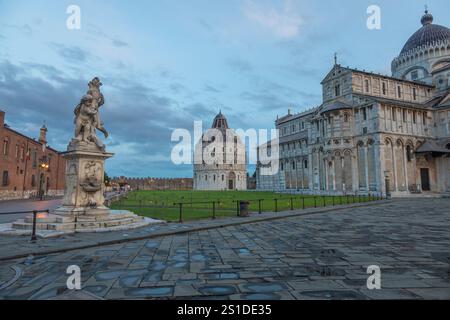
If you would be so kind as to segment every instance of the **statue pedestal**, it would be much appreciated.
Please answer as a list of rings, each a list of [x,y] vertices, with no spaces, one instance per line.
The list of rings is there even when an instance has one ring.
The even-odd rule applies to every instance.
[[[77,150],[70,150],[63,155],[66,160],[65,193],[61,207],[57,208],[54,213],[58,215],[93,215],[95,216],[108,215],[110,210],[104,204],[104,164],[105,160],[113,156],[113,154],[105,152],[79,149]]]

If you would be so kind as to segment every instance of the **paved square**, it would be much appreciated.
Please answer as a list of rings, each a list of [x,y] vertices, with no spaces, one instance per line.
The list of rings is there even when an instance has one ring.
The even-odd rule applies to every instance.
[[[42,299],[51,298],[66,292],[66,267],[75,264],[81,267],[83,290],[105,299],[170,299],[179,298],[202,299],[431,299],[450,299],[450,199],[435,199],[420,198],[394,201],[385,204],[242,225],[202,231],[74,251],[35,258],[31,261],[26,259],[1,262],[0,286],[12,276],[11,266],[19,266],[24,273],[14,284],[0,292],[0,299]],[[368,275],[366,271],[369,265],[380,265],[382,290],[367,290],[366,283]]]

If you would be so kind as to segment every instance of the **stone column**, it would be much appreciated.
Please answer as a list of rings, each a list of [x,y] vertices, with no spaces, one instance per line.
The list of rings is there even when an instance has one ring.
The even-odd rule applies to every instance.
[[[354,155],[352,157],[351,155],[352,174],[352,179],[353,191],[358,191],[359,187],[359,181],[358,164],[357,157],[358,156]],[[358,152],[356,148],[356,150],[356,155]]]

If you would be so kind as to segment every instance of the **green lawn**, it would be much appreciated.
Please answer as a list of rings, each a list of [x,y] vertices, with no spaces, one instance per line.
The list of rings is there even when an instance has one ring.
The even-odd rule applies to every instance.
[[[237,216],[237,201],[244,200],[250,202],[249,210],[253,212],[259,212],[259,199],[264,199],[261,203],[261,212],[287,211],[291,209],[291,198],[293,209],[299,209],[317,206],[318,207],[329,206],[348,203],[369,201],[369,197],[337,196],[318,196],[279,194],[271,192],[239,191],[133,191],[120,201],[116,202],[111,205],[111,209],[124,209],[129,210],[139,215],[169,221],[178,221],[180,216],[180,209],[179,205],[174,203],[183,203],[183,221],[209,218],[213,218],[213,206],[212,201],[216,202],[215,209],[217,217],[232,216]]]

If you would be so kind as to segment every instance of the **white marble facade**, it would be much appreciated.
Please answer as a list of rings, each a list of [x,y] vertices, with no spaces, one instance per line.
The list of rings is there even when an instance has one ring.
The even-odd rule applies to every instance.
[[[220,112],[214,119],[212,127],[205,132],[200,142],[196,144],[194,158],[194,174],[193,178],[194,186],[194,190],[247,190],[247,165],[245,147],[241,140],[228,125],[228,122],[224,115]]]
[[[432,24],[432,15],[427,12],[422,19],[423,26],[408,40],[399,56],[392,63],[393,76],[386,76],[341,66],[337,62],[322,82],[323,92],[323,102],[321,106],[298,114],[289,113],[275,121],[280,133],[280,172],[272,177],[262,177],[257,167],[257,188],[261,190],[292,190],[317,193],[343,193],[347,192],[374,193],[386,192],[386,180],[389,180],[389,189],[395,195],[432,192],[439,193],[450,193],[450,29]]]

